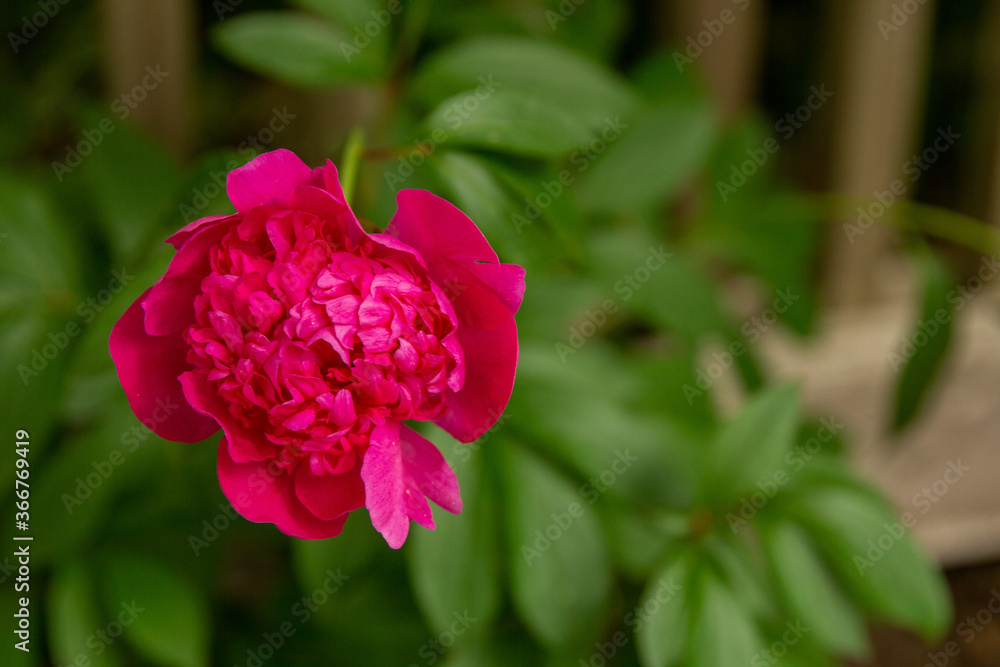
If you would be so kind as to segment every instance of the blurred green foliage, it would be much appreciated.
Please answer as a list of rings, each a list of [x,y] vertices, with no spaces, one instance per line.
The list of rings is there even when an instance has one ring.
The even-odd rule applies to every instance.
[[[220,16],[206,39],[215,78],[237,77],[217,56],[290,86],[327,89],[351,84],[384,90],[384,121],[369,132],[354,202],[361,216],[384,226],[401,187],[425,187],[451,200],[477,221],[503,260],[526,266],[528,290],[518,321],[523,349],[514,396],[496,427],[470,446],[428,430],[459,476],[466,508],[459,517],[436,511],[437,531],[415,529],[402,552],[388,550],[361,511],[350,518],[343,536],[323,542],[298,541],[236,516],[215,481],[215,440],[195,445],[164,442],[139,423],[128,408],[106,350],[110,328],[128,305],[163,272],[171,253],[160,241],[185,222],[185,210],[221,169],[251,155],[207,147],[191,164],[179,164],[130,122],[120,122],[72,171],[57,178],[52,168],[103,115],[89,81],[97,56],[90,41],[67,39],[94,29],[93,8],[69,6],[40,39],[49,47],[20,54],[24,66],[5,73],[8,101],[0,113],[0,318],[5,473],[13,469],[12,434],[19,427],[30,431],[33,650],[3,664],[191,665],[615,665],[727,667],[746,664],[833,665],[837,657],[867,655],[866,622],[875,618],[935,637],[948,625],[949,601],[941,576],[899,525],[897,515],[844,461],[842,428],[831,415],[804,416],[797,388],[772,382],[753,351],[760,332],[721,296],[734,276],[750,281],[765,306],[781,293],[797,295],[778,318],[790,332],[809,335],[819,306],[815,273],[824,213],[814,200],[781,186],[767,167],[725,202],[712,185],[768,137],[767,126],[754,117],[723,125],[693,69],[678,75],[668,52],[644,53],[628,76],[614,68],[614,56],[633,18],[618,0],[531,0],[509,4],[452,0],[298,0],[288,9],[255,3],[202,2],[205,16]],[[946,337],[908,363],[893,422],[900,428],[912,418],[948,342]],[[726,419],[716,409],[707,354],[725,349],[748,402]],[[926,312],[941,308],[948,279],[933,256],[925,256]],[[2,543],[11,544],[14,476],[3,474]],[[197,216],[228,210],[224,196],[203,197]],[[13,606],[12,576],[5,561],[2,599]],[[21,1],[6,12],[12,23],[35,6]]]

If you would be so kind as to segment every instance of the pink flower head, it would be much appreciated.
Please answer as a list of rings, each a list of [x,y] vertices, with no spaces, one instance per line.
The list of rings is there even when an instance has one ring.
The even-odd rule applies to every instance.
[[[511,394],[518,354],[515,317],[524,289],[524,270],[501,262],[475,224],[451,204],[427,191],[405,190],[398,194],[398,210],[385,233],[365,233],[346,201],[333,163],[311,170],[290,151],[277,149],[228,174],[227,191],[237,213],[200,219],[167,239],[178,250],[165,275],[128,309],[111,333],[110,349],[132,410],[159,435],[170,440],[196,442],[223,428],[217,463],[221,488],[236,509],[250,521],[271,522],[291,536],[317,540],[339,535],[349,512],[364,506],[391,547],[404,543],[411,519],[433,530],[429,499],[454,514],[462,510],[456,477],[436,447],[403,423],[407,420],[431,420],[465,443],[478,438],[495,423]]]

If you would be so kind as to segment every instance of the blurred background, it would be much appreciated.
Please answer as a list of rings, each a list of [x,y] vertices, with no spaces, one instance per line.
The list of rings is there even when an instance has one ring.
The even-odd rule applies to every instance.
[[[1000,3],[977,0],[798,0],[510,0],[7,0],[0,9],[6,44],[0,51],[0,376],[3,380],[0,587],[5,628],[4,665],[532,665],[972,667],[1000,665],[1000,494],[995,379],[1000,371],[996,232],[1000,210]],[[216,437],[195,445],[161,441],[129,411],[106,349],[110,328],[128,305],[163,273],[172,253],[161,241],[192,219],[230,211],[224,175],[264,151],[285,147],[315,166],[329,158],[355,177],[352,205],[372,228],[387,224],[401,188],[426,188],[450,200],[476,221],[502,259],[527,268],[527,293],[518,318],[522,357],[511,404],[492,430],[469,446],[427,429],[460,478],[466,510],[457,518],[435,509],[436,531],[414,528],[402,551],[389,550],[361,510],[336,539],[306,543],[237,516],[217,486]],[[13,648],[20,597],[14,536],[30,535],[30,653]]]

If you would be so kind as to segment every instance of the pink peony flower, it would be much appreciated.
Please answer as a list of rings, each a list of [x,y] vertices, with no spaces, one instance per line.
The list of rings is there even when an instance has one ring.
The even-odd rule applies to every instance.
[[[524,289],[524,269],[501,262],[475,224],[451,204],[427,191],[405,190],[398,194],[398,210],[384,233],[365,233],[346,201],[333,163],[312,170],[287,149],[261,155],[228,175],[227,192],[238,213],[199,219],[167,239],[178,250],[165,275],[128,309],[111,333],[110,350],[132,410],[160,436],[174,441],[197,442],[223,428],[218,457],[219,485],[237,510],[250,521],[270,522],[289,535],[313,540],[339,535],[349,513],[364,506],[391,548],[402,546],[411,520],[434,529],[428,498],[453,514],[461,511],[457,479],[436,447],[403,423],[407,420],[431,420],[464,443],[478,438],[495,423],[511,394],[518,354],[515,317]]]

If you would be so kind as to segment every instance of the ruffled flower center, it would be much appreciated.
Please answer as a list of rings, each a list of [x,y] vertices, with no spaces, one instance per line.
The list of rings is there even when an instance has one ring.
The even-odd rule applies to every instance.
[[[413,256],[366,239],[359,245],[344,237],[337,225],[301,211],[285,211],[269,216],[254,212],[235,225],[210,253],[211,271],[201,284],[201,293],[195,300],[196,323],[184,333],[191,347],[187,360],[213,385],[228,406],[229,417],[248,429],[262,432],[278,449],[277,462],[287,468],[306,462],[314,475],[335,474],[351,471],[368,446],[372,429],[390,420],[435,419],[446,409],[445,393],[457,373],[456,342],[444,342],[456,325],[444,310],[424,270]]]

